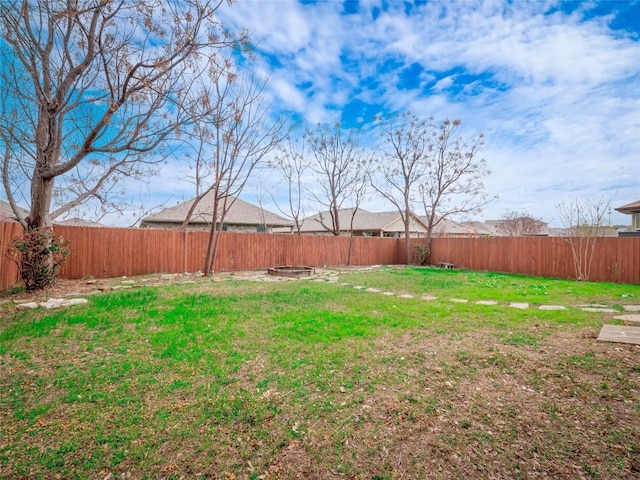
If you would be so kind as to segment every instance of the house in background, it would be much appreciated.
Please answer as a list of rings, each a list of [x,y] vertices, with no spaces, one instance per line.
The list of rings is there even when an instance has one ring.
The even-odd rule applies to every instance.
[[[294,225],[291,221],[235,197],[228,197],[227,201],[231,203],[223,223],[221,230],[235,232],[261,232],[272,233],[274,228],[284,228],[289,233]],[[141,228],[153,228],[180,229],[194,201],[191,199],[144,218],[141,222]],[[211,192],[202,198],[194,210],[188,226],[189,230],[210,230],[213,220],[213,214],[214,194]],[[216,228],[220,228],[219,221]],[[220,201],[220,209],[223,202]]]
[[[632,218],[631,226],[629,230],[623,231],[619,231],[618,234],[620,236],[640,236],[640,200],[628,204],[620,207],[615,208],[615,210],[621,213],[626,214],[630,214]]]
[[[351,231],[351,221],[353,215],[353,235],[368,237],[389,237],[400,238],[405,236],[405,228],[399,211],[377,212],[372,212],[362,209],[357,209],[354,216],[354,208],[339,210],[339,220],[341,235],[349,235]],[[301,233],[315,235],[330,235],[332,223],[330,213],[327,211],[305,218],[301,226]],[[411,212],[410,225],[410,238],[425,237],[427,230],[427,225],[416,215]]]
[[[508,232],[503,228],[501,228],[501,224],[509,220],[502,219],[500,220],[485,220],[484,223],[485,227],[491,232],[492,236],[510,236]],[[540,225],[536,232],[532,233],[528,233],[523,235],[515,235],[518,236],[550,236],[549,228],[547,223],[540,221]]]
[[[18,220],[10,204],[6,201],[0,200],[0,222],[17,222]],[[19,207],[20,212],[25,219],[29,215],[29,211],[23,208]]]
[[[98,222],[90,221],[76,217],[71,218],[59,221],[54,221],[54,225],[68,226],[81,227],[93,227],[102,228],[106,226]]]
[[[467,222],[461,223],[448,218],[441,218],[433,228],[432,235],[433,238],[474,238],[491,236],[490,232],[485,228],[482,222]],[[426,217],[421,217],[426,222]]]

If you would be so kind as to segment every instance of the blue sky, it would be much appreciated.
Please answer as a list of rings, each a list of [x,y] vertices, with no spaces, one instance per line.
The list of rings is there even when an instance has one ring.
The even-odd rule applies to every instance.
[[[371,129],[375,114],[407,111],[434,119],[461,118],[466,137],[485,132],[484,156],[493,172],[486,182],[489,193],[500,195],[479,217],[498,218],[508,210],[524,210],[551,223],[557,223],[556,205],[577,196],[596,195],[613,196],[614,207],[640,199],[640,2],[468,1],[417,2],[381,1],[237,1],[222,14],[228,23],[247,27],[253,34],[261,68],[271,77],[270,95],[283,114],[299,117],[310,123],[332,122],[341,117],[345,125]],[[370,198],[365,206],[371,209],[391,209],[379,199]],[[612,221],[625,222],[629,218],[614,213]],[[244,196],[251,201],[250,187]]]
[[[221,20],[231,27],[246,27],[251,33],[258,60],[251,66],[271,78],[267,92],[275,116],[284,116],[311,124],[341,120],[345,126],[362,126],[369,148],[374,148],[374,115],[408,111],[425,118],[461,119],[463,134],[469,138],[483,132],[486,138],[483,155],[493,173],[485,182],[489,195],[499,195],[476,219],[498,219],[508,210],[522,210],[558,226],[556,207],[561,202],[590,195],[613,197],[613,207],[640,200],[640,1],[563,2],[555,1],[426,1],[404,2],[387,0],[357,1],[236,0],[220,10]],[[194,186],[187,181],[183,158],[169,158],[148,185],[130,184],[125,187],[148,207],[165,202],[168,206],[194,196]],[[279,181],[271,171],[259,170],[241,197],[254,202],[259,187],[270,192],[281,202]],[[390,210],[394,207],[373,195],[362,206],[370,210]],[[130,225],[132,215],[106,217],[104,223]],[[629,217],[613,212],[612,223],[630,223]],[[265,207],[278,212],[270,199]],[[314,213],[314,205],[308,205],[308,214]]]

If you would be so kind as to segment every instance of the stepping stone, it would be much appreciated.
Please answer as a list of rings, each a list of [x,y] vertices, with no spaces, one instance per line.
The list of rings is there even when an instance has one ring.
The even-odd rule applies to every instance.
[[[498,303],[497,301],[491,300],[481,300],[474,302],[479,305],[497,305]]]
[[[631,326],[609,325],[603,325],[597,340],[602,341],[631,344],[640,345],[640,327]]]
[[[39,307],[39,304],[35,302],[23,302],[25,303],[20,303],[16,305],[16,310],[21,311],[32,309],[35,309]]]
[[[421,297],[421,299],[427,301],[435,300],[438,298],[435,296],[429,295],[425,295]]]
[[[339,285],[344,286],[350,286],[350,284],[348,283],[342,283]]]
[[[540,311],[541,310],[566,310],[566,307],[564,306],[552,305],[543,305],[539,306]]]
[[[582,306],[581,311],[592,312],[613,313],[617,313],[617,310],[611,308],[593,307],[583,307]]]
[[[414,298],[414,296],[409,294],[401,294],[403,295],[399,295],[399,298],[409,299]]]
[[[513,308],[522,309],[528,309],[529,307],[529,303],[511,303],[510,302],[509,307]]]
[[[614,319],[626,321],[631,322],[635,322],[640,323],[640,314],[627,314],[623,315],[613,316]]]
[[[450,301],[457,303],[468,303],[468,300],[466,299],[451,298]]]
[[[384,295],[387,296],[393,296],[395,295],[394,292],[386,291],[381,293]]]
[[[379,293],[380,291],[379,289],[373,288],[367,288],[366,291],[368,292],[375,293]]]
[[[636,312],[640,312],[640,305],[624,305],[624,310],[627,311]]]
[[[365,289],[365,287],[363,286],[354,286],[354,289],[359,290]]]

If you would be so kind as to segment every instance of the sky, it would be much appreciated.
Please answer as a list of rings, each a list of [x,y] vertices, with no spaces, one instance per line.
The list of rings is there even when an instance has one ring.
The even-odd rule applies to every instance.
[[[310,124],[340,121],[347,127],[371,128],[375,114],[409,111],[423,118],[462,120],[462,133],[468,138],[484,132],[486,143],[482,152],[492,172],[485,182],[488,195],[499,195],[476,218],[498,219],[509,210],[527,212],[550,223],[559,224],[556,205],[583,196],[611,199],[613,208],[640,199],[640,2],[466,1],[408,2],[388,1],[236,1],[221,13],[226,24],[248,28],[258,55],[258,64],[270,77],[270,95],[282,113]],[[370,210],[390,210],[394,207],[372,194],[362,206]],[[611,223],[629,223],[630,217],[612,211]],[[255,200],[256,189],[249,185],[242,196],[249,201]],[[269,175],[265,173],[264,188],[270,189]]]
[[[482,154],[492,173],[485,181],[488,195],[498,197],[473,219],[499,219],[508,211],[524,211],[553,225],[559,225],[557,204],[589,196],[610,199],[614,208],[640,199],[640,1],[561,2],[553,1],[348,1],[236,0],[220,9],[220,18],[228,27],[249,29],[257,60],[251,65],[270,78],[266,93],[273,106],[273,114],[311,124],[341,121],[344,126],[372,130],[375,115],[408,112],[424,118],[462,120],[462,133],[467,139],[483,133],[486,141]],[[187,181],[181,159],[168,159],[148,185],[131,185],[129,190],[144,199],[145,209],[162,203],[168,206],[195,196],[193,185]],[[271,171],[259,170],[240,197],[255,203],[259,188],[270,191],[277,202],[287,202],[281,195],[281,184]],[[391,210],[395,207],[373,194],[361,206],[372,211]],[[102,223],[127,225],[130,215],[105,217]],[[612,211],[611,224],[630,224],[630,217]],[[271,198],[264,207],[279,213]]]

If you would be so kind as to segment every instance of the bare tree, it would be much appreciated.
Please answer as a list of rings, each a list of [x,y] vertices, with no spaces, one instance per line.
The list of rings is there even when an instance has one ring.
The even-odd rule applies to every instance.
[[[296,234],[300,235],[302,222],[304,215],[303,199],[305,190],[303,186],[303,178],[308,168],[308,164],[305,155],[305,141],[302,137],[297,143],[289,136],[282,145],[279,151],[270,164],[282,176],[286,183],[288,206],[286,210],[279,207],[272,194],[272,198],[276,204],[279,211],[284,215],[293,220]]]
[[[418,186],[418,193],[426,214],[428,228],[425,242],[429,248],[434,227],[443,219],[453,215],[468,214],[480,211],[482,207],[495,198],[487,196],[483,182],[483,178],[490,174],[486,160],[477,157],[484,142],[484,135],[480,134],[469,142],[457,135],[461,120],[445,120],[438,126],[429,146],[430,155],[426,172]]]
[[[567,232],[566,240],[570,245],[575,271],[576,279],[580,281],[589,281],[597,238],[603,234],[603,226],[605,226],[605,219],[611,203],[611,198],[607,199],[603,197],[589,197],[582,199],[576,198],[568,202],[562,203],[556,207],[563,227]]]
[[[517,237],[538,235],[546,228],[546,223],[538,219],[531,216],[528,212],[524,211],[519,212],[508,210],[503,216],[501,220],[496,226],[497,230],[505,236],[513,237]]]
[[[0,131],[3,182],[8,200],[27,231],[49,227],[54,218],[91,199],[105,201],[115,184],[123,178],[145,176],[148,164],[155,162],[152,153],[162,146],[184,126],[198,120],[194,115],[203,99],[194,90],[194,81],[207,66],[207,59],[219,50],[234,45],[245,37],[233,38],[217,20],[216,13],[223,0],[193,0],[158,2],[149,0],[125,1],[72,0],[56,2],[45,0],[6,0],[0,3],[0,25],[3,41],[2,49]],[[51,211],[56,179],[63,179],[68,187],[60,205]],[[19,213],[16,200],[28,200],[30,211],[25,219]]]
[[[377,159],[376,170],[380,177],[371,176],[373,188],[397,208],[403,221],[405,232],[405,254],[407,264],[411,263],[410,230],[412,206],[416,199],[418,185],[423,181],[426,173],[431,147],[431,137],[434,127],[432,123],[414,116],[409,112],[387,120],[382,123],[382,137],[384,144],[381,154]]]
[[[181,228],[186,228],[198,204],[205,195],[212,195],[212,219],[203,271],[209,275],[213,270],[220,240],[220,233],[223,229],[226,216],[232,206],[236,196],[240,194],[257,165],[262,162],[267,154],[276,148],[286,134],[284,120],[272,120],[269,116],[269,105],[265,103],[264,90],[268,81],[249,75],[241,75],[236,72],[231,59],[227,57],[219,60],[223,63],[212,68],[206,100],[202,106],[205,112],[196,132],[202,159],[207,171],[211,172],[210,184],[196,196]]]
[[[320,217],[321,223],[326,230],[334,235],[338,236],[342,233],[339,213],[345,204],[355,202],[357,192],[364,194],[364,185],[367,179],[367,171],[370,160],[359,145],[360,137],[360,131],[352,129],[345,133],[338,122],[332,126],[324,125],[318,125],[314,130],[307,128],[305,136],[309,144],[312,157],[309,164],[310,170],[315,173],[317,182],[317,189],[310,192],[317,202],[328,210],[329,218]]]
[[[255,192],[256,202],[260,210],[259,214],[261,222],[260,226],[258,228],[258,232],[267,233],[268,231],[266,216],[266,213],[264,208],[268,192],[263,182],[259,180],[256,186],[255,184]]]

